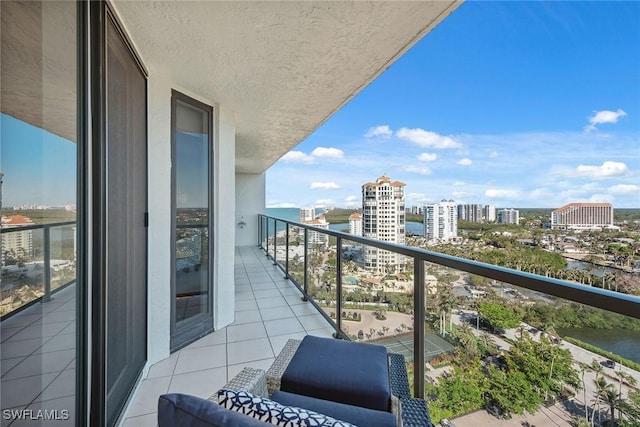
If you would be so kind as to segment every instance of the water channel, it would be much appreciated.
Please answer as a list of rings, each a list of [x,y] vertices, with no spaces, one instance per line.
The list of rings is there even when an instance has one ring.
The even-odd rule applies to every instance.
[[[556,331],[562,336],[569,336],[580,340],[616,354],[633,361],[640,363],[640,331],[636,331],[616,329],[598,329],[576,328],[563,328]]]

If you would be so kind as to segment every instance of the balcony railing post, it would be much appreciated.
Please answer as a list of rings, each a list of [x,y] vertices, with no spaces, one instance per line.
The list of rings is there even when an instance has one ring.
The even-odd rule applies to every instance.
[[[336,250],[336,327],[336,331],[335,338],[340,338],[342,330],[341,326],[342,322],[341,320],[342,314],[342,282],[341,261],[341,257],[342,237],[337,237]]]
[[[304,262],[303,291],[303,295],[302,300],[306,302],[308,293],[308,275],[309,277],[308,270],[308,232],[306,228],[304,228]]]
[[[42,302],[47,302],[51,300],[50,293],[51,295],[51,253],[50,230],[50,225],[44,225],[43,228],[44,262],[44,293],[42,298]]]
[[[258,216],[258,245],[256,246],[261,247],[262,247],[262,239],[263,233],[262,229],[263,223],[263,217],[260,213]]]
[[[425,272],[424,261],[414,257],[414,397],[424,399],[425,383],[424,375],[425,365]]]
[[[287,221],[285,224],[286,228],[285,239],[285,279],[289,279],[289,224]]]

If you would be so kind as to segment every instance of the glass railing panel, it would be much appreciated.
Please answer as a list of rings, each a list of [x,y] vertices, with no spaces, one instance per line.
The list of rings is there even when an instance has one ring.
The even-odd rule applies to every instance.
[[[304,261],[305,257],[304,244],[304,229],[300,227],[289,225],[288,244],[288,272],[290,277],[299,288],[303,289],[304,285]]]
[[[430,333],[437,335],[444,331],[443,339],[451,345],[451,350],[442,357],[430,358],[426,347],[428,361],[425,391],[433,422],[460,417],[460,424],[471,422],[477,410],[494,419],[512,417],[512,422],[542,425],[550,420],[560,424],[569,420],[579,425],[638,425],[638,384],[640,380],[640,320],[516,286],[463,272],[429,266],[436,288],[434,303],[430,304],[427,296],[427,324],[434,329]],[[440,327],[438,304],[446,308],[444,329]],[[452,298],[446,297],[450,282]]]
[[[284,270],[286,267],[286,261],[287,249],[286,245],[287,241],[287,227],[286,223],[282,221],[276,220],[275,227],[276,231],[275,246],[275,260]]]
[[[45,266],[45,242],[43,228],[21,230],[17,229],[3,229],[2,234],[2,256],[0,308],[0,316],[5,316],[44,295]]]
[[[267,217],[263,216],[259,216],[259,243],[261,247],[261,248],[266,249],[267,239],[267,221],[268,221]]]
[[[335,267],[335,245],[332,249],[328,244],[328,240],[323,240],[323,234],[312,230],[308,230],[307,248],[308,264],[308,295],[335,323],[337,310],[336,306],[337,300],[336,272]]]
[[[70,224],[72,225],[54,226],[50,227],[50,253],[51,291],[55,290],[62,286],[66,285],[75,280],[76,276],[76,224]]]
[[[267,225],[267,247],[266,245],[267,253],[275,260],[275,253],[276,233],[276,229],[275,227],[276,223],[275,219],[269,219]]]

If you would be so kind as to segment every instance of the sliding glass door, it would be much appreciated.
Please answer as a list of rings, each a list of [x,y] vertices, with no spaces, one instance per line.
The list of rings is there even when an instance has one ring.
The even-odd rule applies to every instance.
[[[212,330],[213,323],[212,312],[212,262],[211,237],[212,211],[211,206],[212,198],[212,108],[174,90],[172,97],[172,158],[173,254],[171,349],[176,350]]]

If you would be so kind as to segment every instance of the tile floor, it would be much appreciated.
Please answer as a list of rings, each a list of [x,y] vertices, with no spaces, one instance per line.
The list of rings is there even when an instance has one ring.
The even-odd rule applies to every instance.
[[[71,285],[60,291],[47,303],[34,305],[0,323],[0,364],[1,370],[0,403],[2,410],[45,409],[67,409],[71,418],[59,424],[73,424],[75,401],[75,368],[76,342],[75,323],[76,311],[75,286]],[[0,425],[23,426],[25,422],[6,420],[3,415]]]
[[[301,339],[304,335],[331,336],[333,329],[311,304],[301,301],[301,294],[257,247],[241,247],[236,250],[235,278],[236,306],[236,321],[226,328],[213,332],[152,366],[127,410],[122,426],[157,426],[156,409],[158,395],[169,392],[182,392],[207,398],[234,376],[245,366],[267,369],[289,338]],[[0,338],[1,376],[2,388],[13,392],[0,393],[2,409],[51,409],[68,408],[73,418],[75,386],[75,286],[70,286],[56,294],[50,302],[35,305],[1,323]],[[5,420],[0,420],[2,426],[10,424]],[[59,424],[68,425],[74,422],[70,420]],[[10,426],[18,426],[21,422],[13,422]]]
[[[157,400],[159,395],[168,392],[183,392],[207,398],[224,385],[245,366],[267,369],[290,337],[300,339],[306,335],[331,336],[333,330],[327,322],[310,303],[301,301],[301,294],[293,284],[283,278],[283,273],[256,247],[241,247],[236,249],[235,273],[236,311],[236,321],[225,328],[211,333],[150,367],[148,374],[141,384],[127,411],[122,426],[131,427],[157,426]]]

